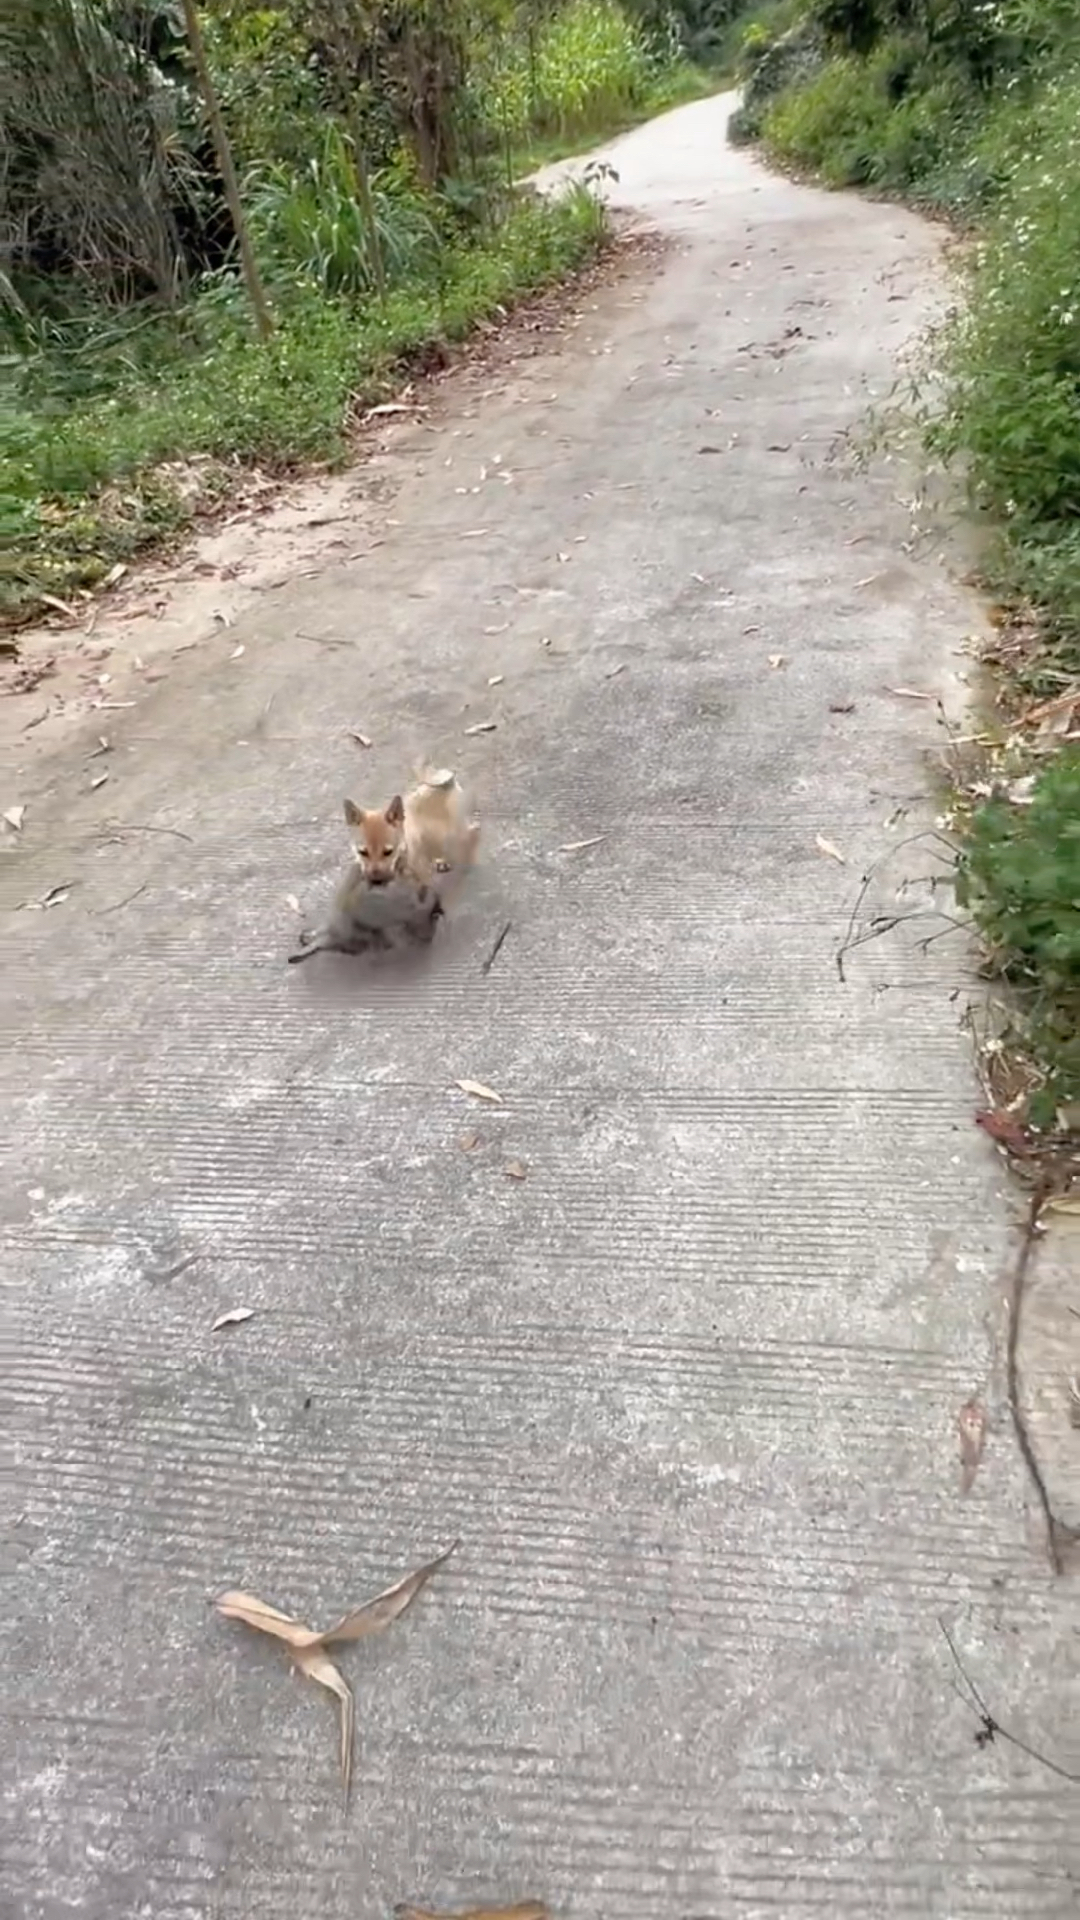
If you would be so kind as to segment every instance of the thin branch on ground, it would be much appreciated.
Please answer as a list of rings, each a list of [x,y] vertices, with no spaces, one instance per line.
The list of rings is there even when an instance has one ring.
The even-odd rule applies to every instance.
[[[121,837],[124,833],[139,832],[160,834],[178,838],[190,844],[194,844],[194,836],[180,830],[148,824],[127,822],[114,824],[108,830],[109,837]]]
[[[500,930],[488,955],[480,967],[483,975],[488,975],[512,927],[512,921],[508,920]]]
[[[979,1746],[991,1745],[995,1738],[1001,1738],[1063,1780],[1080,1785],[1080,1774],[1068,1769],[1031,1745],[1001,1724],[989,1708],[963,1663],[952,1635],[944,1619],[940,1618],[938,1623],[958,1672],[967,1691],[966,1695],[954,1682],[954,1691],[981,1723],[975,1738]]]
[[[1063,1572],[1060,1538],[1076,1539],[1076,1531],[1057,1518],[1031,1441],[1021,1403],[1018,1351],[1026,1279],[1034,1246],[1038,1236],[1041,1210],[1053,1184],[1044,1178],[1031,1194],[1016,1258],[1014,1262],[1007,1293],[1008,1327],[1006,1354],[1006,1388],[1010,1412],[1019,1449],[1043,1513],[1047,1532],[1047,1550],[1054,1574]]]
[[[101,917],[121,909],[132,902],[146,891],[148,883],[144,882],[132,892],[126,896],[97,911],[93,917]]]
[[[837,969],[841,983],[846,983],[844,964],[845,956],[868,938],[876,937],[875,932],[863,936],[855,934],[860,914],[871,884],[879,872],[898,853],[908,846],[919,843],[937,841],[945,848],[950,863],[955,863],[957,850],[951,841],[937,829],[925,829],[901,839],[871,865],[862,876],[857,894],[851,909],[844,935],[836,952]],[[876,930],[882,934],[908,915],[898,915],[889,926],[881,926]],[[889,916],[877,916],[879,921]]]

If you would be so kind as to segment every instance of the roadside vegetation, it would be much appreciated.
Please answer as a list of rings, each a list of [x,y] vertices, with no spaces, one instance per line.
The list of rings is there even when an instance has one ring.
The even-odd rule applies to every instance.
[[[538,160],[576,149],[709,87],[703,68],[737,0],[304,0],[12,0],[0,25],[0,379],[0,619],[18,623],[48,602],[91,591],[138,551],[167,536],[234,485],[239,464],[275,471],[345,458],[353,420],[411,367],[427,365],[483,318],[570,274],[603,244],[606,223],[596,196],[581,187],[546,202],[517,183]]]
[[[950,219],[964,237],[958,261],[963,280],[956,310],[927,344],[926,386],[935,399],[917,410],[929,453],[957,467],[987,535],[985,582],[1000,604],[1001,628],[987,656],[996,676],[995,712],[985,718],[982,756],[966,756],[954,803],[962,838],[958,890],[984,934],[989,967],[1012,985],[1004,1047],[998,1034],[989,1054],[999,1096],[1025,1123],[1037,1129],[1080,1130],[1080,11],[1073,0],[781,0],[768,26],[746,32],[743,49],[744,98],[732,137],[760,141],[774,162],[837,187],[861,187],[900,197]]]

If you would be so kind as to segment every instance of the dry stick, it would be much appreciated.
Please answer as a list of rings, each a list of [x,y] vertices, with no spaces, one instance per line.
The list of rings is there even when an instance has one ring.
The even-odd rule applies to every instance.
[[[490,952],[480,968],[483,975],[488,975],[512,927],[512,921],[508,920],[503,926],[498,935]]]
[[[187,34],[211,130],[227,203],[239,246],[243,273],[258,332],[264,342],[273,335],[273,322],[252,246],[243,208],[229,140],[207,57],[195,0],[181,0]]]
[[[143,832],[160,834],[178,838],[190,844],[194,844],[194,837],[181,830],[147,824],[126,822],[117,824],[108,831],[117,836],[132,832]]]
[[[870,886],[878,871],[907,846],[926,840],[937,840],[948,849],[950,856],[955,859],[956,850],[948,839],[935,829],[926,829],[901,839],[869,867],[862,877],[859,889],[851,910],[844,936],[839,946],[835,957],[840,981],[845,984],[844,958],[846,953],[862,942],[853,937],[859,914]]]
[[[1033,1448],[1020,1402],[1018,1351],[1024,1289],[1032,1252],[1037,1236],[1041,1209],[1050,1189],[1045,1177],[1032,1193],[1017,1256],[1012,1271],[1007,1299],[1009,1317],[1006,1353],[1006,1385],[1008,1402],[1018,1446],[1042,1509],[1047,1530],[1047,1548],[1051,1566],[1055,1574],[1062,1574],[1063,1567],[1058,1539],[1059,1529],[1075,1539],[1075,1532],[1057,1519]]]
[[[996,1736],[1001,1738],[1061,1778],[1073,1784],[1080,1784],[1080,1774],[1071,1771],[1033,1747],[1001,1724],[992,1713],[961,1660],[955,1641],[943,1618],[939,1618],[939,1625],[957,1669],[971,1697],[967,1699],[959,1688],[954,1686],[957,1696],[974,1712],[981,1723],[976,1740],[981,1747],[991,1743]]]
[[[93,917],[100,917],[119,910],[132,902],[146,891],[148,883],[144,882],[131,893],[119,900],[97,911]]]

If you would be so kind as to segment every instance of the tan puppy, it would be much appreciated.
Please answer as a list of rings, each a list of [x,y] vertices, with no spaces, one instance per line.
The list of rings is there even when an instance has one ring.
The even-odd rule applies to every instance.
[[[356,855],[368,882],[374,887],[387,885],[393,878],[407,876],[420,884],[430,883],[437,874],[452,874],[474,864],[480,830],[478,824],[467,822],[463,792],[453,772],[443,770],[431,774],[403,798],[396,794],[385,809],[363,809],[347,798],[344,804],[345,818],[352,834]]]

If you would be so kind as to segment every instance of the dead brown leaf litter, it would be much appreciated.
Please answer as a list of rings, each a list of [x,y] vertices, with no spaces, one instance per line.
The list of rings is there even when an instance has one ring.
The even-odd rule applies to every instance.
[[[340,1706],[340,1762],[344,1791],[347,1799],[351,1779],[355,1712],[352,1690],[327,1651],[331,1646],[355,1642],[386,1629],[409,1607],[424,1585],[455,1551],[456,1541],[439,1556],[422,1565],[372,1599],[344,1614],[334,1625],[320,1633],[254,1595],[233,1589],[219,1596],[213,1605],[224,1618],[238,1621],[285,1644],[301,1673],[334,1694]]]

